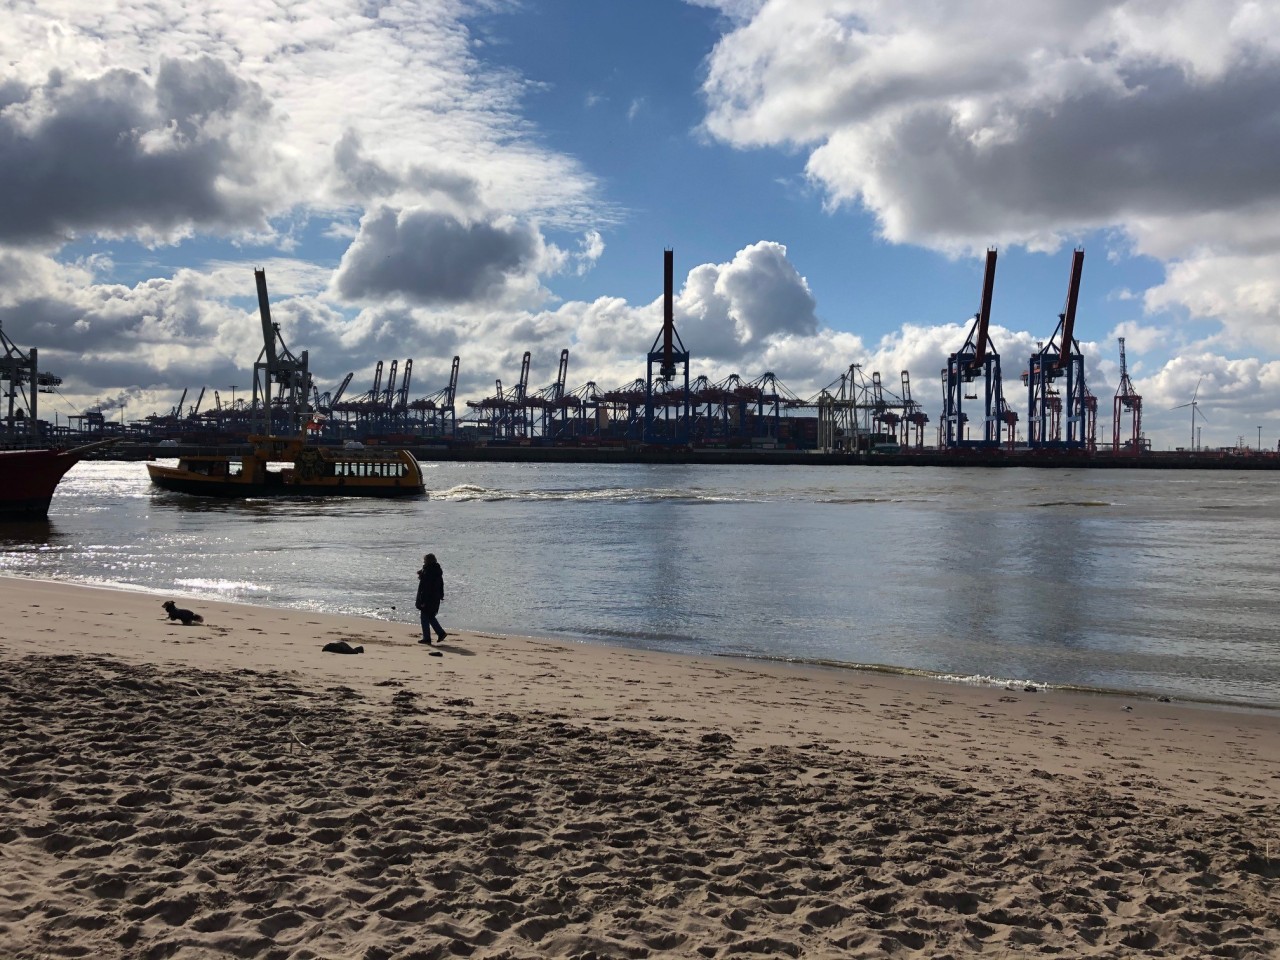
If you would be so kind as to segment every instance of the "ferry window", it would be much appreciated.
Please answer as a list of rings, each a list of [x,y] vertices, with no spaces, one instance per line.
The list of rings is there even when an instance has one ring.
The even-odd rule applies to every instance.
[[[238,476],[242,475],[243,465],[240,461],[234,461],[228,464],[228,472],[230,476]]]

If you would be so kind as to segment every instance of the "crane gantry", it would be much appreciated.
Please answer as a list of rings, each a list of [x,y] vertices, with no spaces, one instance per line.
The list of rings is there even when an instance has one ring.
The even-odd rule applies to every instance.
[[[1121,372],[1120,380],[1113,402],[1113,429],[1112,452],[1117,455],[1122,448],[1135,454],[1142,450],[1141,426],[1142,398],[1137,392],[1128,373],[1125,349],[1125,337],[1118,337]],[[1127,413],[1130,424],[1129,437],[1121,443],[1122,420]]]

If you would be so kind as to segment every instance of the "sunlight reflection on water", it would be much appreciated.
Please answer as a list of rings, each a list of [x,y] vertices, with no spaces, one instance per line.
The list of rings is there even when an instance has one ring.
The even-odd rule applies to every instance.
[[[429,500],[209,501],[152,489],[141,463],[94,462],[77,465],[58,490],[48,523],[0,527],[0,572],[146,587],[150,590],[410,621],[415,572],[425,551],[438,553],[447,575],[443,622],[479,630],[568,637],[703,654],[723,653],[894,666],[950,674],[1110,688],[1280,706],[1280,644],[1272,633],[1272,601],[1280,582],[1274,558],[1280,539],[1280,474],[1157,471],[606,465],[424,464]]]

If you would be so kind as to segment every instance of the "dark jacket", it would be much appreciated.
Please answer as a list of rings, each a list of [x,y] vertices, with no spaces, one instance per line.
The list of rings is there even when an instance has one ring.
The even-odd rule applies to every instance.
[[[419,609],[431,604],[438,605],[443,599],[444,593],[442,569],[438,563],[425,566],[418,572],[419,581],[416,598],[416,605]]]

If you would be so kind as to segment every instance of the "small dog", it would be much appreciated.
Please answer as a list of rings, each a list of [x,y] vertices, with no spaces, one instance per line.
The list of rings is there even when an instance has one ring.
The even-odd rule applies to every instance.
[[[169,621],[180,620],[184,626],[189,626],[193,623],[203,623],[203,617],[190,610],[177,607],[174,601],[169,601],[163,602],[162,607],[167,613]]]

